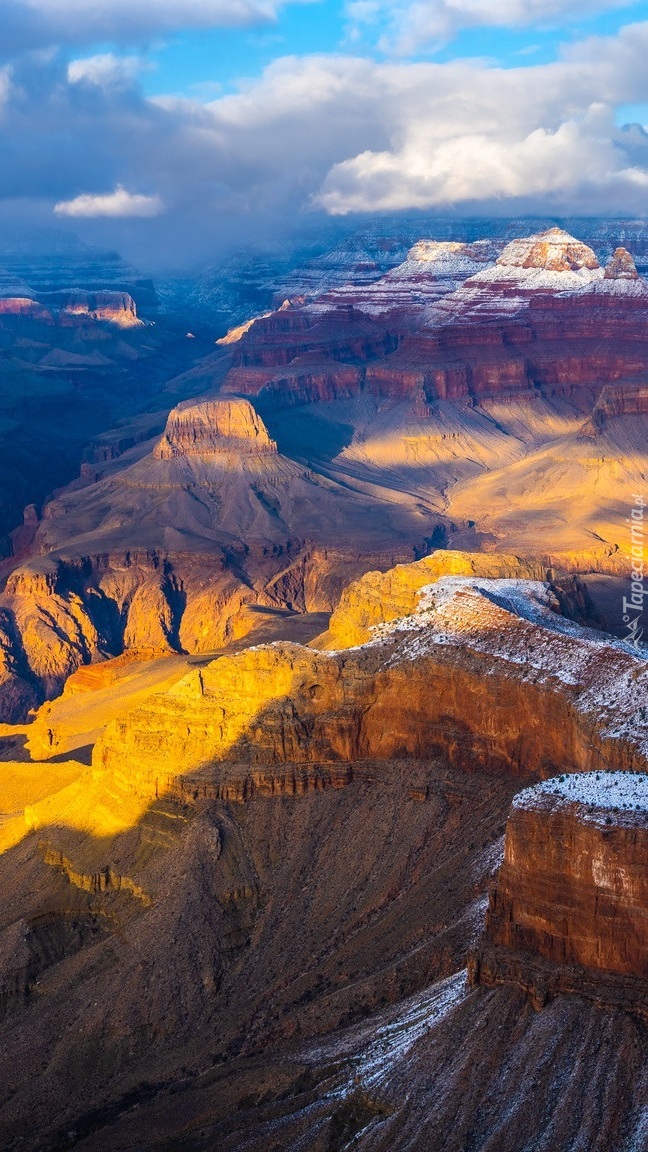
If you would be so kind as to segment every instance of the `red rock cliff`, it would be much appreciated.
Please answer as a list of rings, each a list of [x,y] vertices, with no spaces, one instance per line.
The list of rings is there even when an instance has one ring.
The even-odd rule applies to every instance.
[[[510,982],[525,985],[541,1003],[549,991],[575,991],[607,1001],[636,1007],[637,995],[641,1000],[641,982],[648,978],[648,778],[644,775],[601,771],[574,777],[561,777],[521,793],[514,802],[506,832],[504,861],[490,901],[485,934],[472,964],[473,982],[487,985]]]

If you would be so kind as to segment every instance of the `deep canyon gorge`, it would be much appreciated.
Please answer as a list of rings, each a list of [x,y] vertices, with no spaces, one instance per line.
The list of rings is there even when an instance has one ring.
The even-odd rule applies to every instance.
[[[624,604],[639,580],[636,552],[648,494],[648,289],[645,238],[611,220],[596,233],[521,220],[460,239],[419,230],[407,242],[368,228],[288,270],[260,266],[243,301],[239,284],[155,284],[114,255],[75,251],[54,284],[46,262],[10,260],[0,274],[0,1079],[0,1146],[14,1152],[345,1152],[577,1152],[638,1152],[648,1146],[648,649]]]

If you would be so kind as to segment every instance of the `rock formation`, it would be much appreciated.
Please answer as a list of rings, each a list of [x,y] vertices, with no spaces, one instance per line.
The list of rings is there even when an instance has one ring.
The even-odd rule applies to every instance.
[[[635,281],[639,280],[639,275],[633,259],[630,253],[624,247],[617,247],[604,269],[604,279],[609,280],[622,280]]]
[[[418,606],[423,590],[443,576],[479,577],[489,579],[513,578],[531,580],[549,579],[550,569],[539,560],[525,561],[513,556],[459,552],[442,550],[438,551],[416,563],[400,565],[384,573],[372,572],[346,587],[330,620],[328,632],[320,639],[324,648],[346,648],[362,644],[371,639],[372,630],[380,625],[413,614]]]
[[[0,300],[0,316],[21,316],[47,323],[53,323],[53,314],[39,302],[30,298],[20,297],[2,297]]]
[[[648,829],[646,825],[647,776],[602,770],[575,777],[563,776],[522,792],[515,799],[507,827],[504,861],[491,896],[485,934],[471,965],[472,982],[486,986],[510,980],[529,991],[538,1005],[562,990],[645,1013],[648,966],[646,962],[646,934]]]
[[[143,323],[138,317],[135,301],[130,294],[106,291],[92,293],[78,292],[60,296],[60,310],[59,315],[61,322],[65,323],[74,317],[86,317],[99,321],[110,322],[121,328],[137,327]]]
[[[164,434],[145,457],[88,487],[73,488],[46,507],[32,547],[36,555],[12,571],[0,600],[12,621],[6,644],[15,670],[0,689],[7,697],[7,718],[17,719],[15,675],[27,677],[22,697],[32,703],[34,690],[47,700],[61,691],[67,677],[81,665],[124,651],[211,651],[243,635],[264,619],[248,610],[252,605],[295,611],[330,611],[346,581],[377,562],[383,568],[413,553],[406,539],[416,537],[416,524],[396,510],[385,512],[375,497],[359,498],[280,455],[250,403],[244,399],[220,399],[181,406],[170,414]],[[359,532],[355,527],[358,517],[365,522]]]
[[[265,427],[250,403],[244,399],[219,401],[213,400],[198,404],[186,403],[171,413],[162,439],[154,450],[154,456],[161,460],[204,455],[211,456],[216,455],[232,459],[242,456],[261,454],[276,454],[277,446],[270,438]]]
[[[591,249],[558,229],[502,245],[421,241],[403,264],[376,282],[306,303],[295,302],[257,320],[219,356],[224,391],[177,406],[157,443],[143,444],[153,419],[97,449],[96,465],[47,505],[20,571],[29,584],[31,570],[56,572],[59,588],[80,599],[85,645],[73,643],[69,659],[60,654],[60,673],[44,680],[25,645],[26,661],[41,691],[51,695],[79,662],[137,647],[208,651],[250,624],[245,604],[325,610],[348,577],[371,566],[370,553],[382,569],[443,544],[518,555],[531,568],[538,558],[572,571],[588,568],[623,574],[625,510],[646,460],[642,380],[648,369],[645,335],[646,297],[644,281],[630,277],[629,258],[617,252],[605,273]],[[110,370],[107,364],[69,350],[50,353],[46,371]],[[13,610],[14,582],[1,601],[14,620],[16,666],[26,612]],[[315,597],[314,554],[327,554],[325,592]],[[601,493],[614,480],[616,498],[611,504]],[[207,381],[216,364],[211,357],[200,371]],[[40,600],[33,610],[46,620],[48,609]],[[199,377],[192,374],[184,384],[195,391]],[[258,395],[258,413],[247,398]]]
[[[301,1148],[350,1138],[367,1151],[442,1145],[453,1116],[460,1148],[470,1133],[516,1152],[548,1130],[557,1147],[569,1147],[576,1127],[597,1152],[619,1144],[619,1109],[631,1127],[648,1094],[631,1014],[643,1011],[645,878],[648,721],[635,707],[646,691],[646,661],[628,647],[581,628],[559,613],[558,597],[515,557],[440,555],[364,581],[368,613],[359,614],[361,582],[343,602],[372,638],[350,650],[326,651],[293,643],[262,645],[200,665],[112,722],[96,744],[91,768],[60,758],[40,764],[0,763],[3,786],[0,931],[0,1074],[8,1092],[0,1107],[0,1139],[23,1137],[28,1149],[73,1138],[92,1152],[121,1143],[234,1149]],[[545,776],[550,780],[515,797],[486,937],[479,941],[486,891],[499,864],[506,811],[520,787]],[[99,670],[78,674],[67,698],[92,715],[93,698],[109,689]],[[608,1094],[603,1116],[583,1117],[580,1063]],[[535,1080],[533,1107],[518,1085],[523,1071]],[[40,1064],[27,1085],[22,1070],[38,1051]],[[579,600],[578,581],[556,591]],[[468,989],[463,968],[468,951],[474,953]],[[596,772],[602,762],[633,774]],[[118,686],[128,665],[110,670]],[[482,1081],[494,1099],[485,1109]],[[434,1106],[427,1088],[433,1070]]]
[[[557,614],[558,602],[541,583],[466,577],[434,577],[423,561],[426,588],[405,617],[377,629],[367,646],[327,654],[293,645],[260,646],[233,657],[223,657],[185,678],[166,694],[150,698],[143,708],[109,727],[95,748],[95,768],[123,774],[125,764],[133,788],[146,794],[220,795],[225,782],[242,796],[259,785],[246,767],[238,777],[222,776],[220,764],[259,766],[260,780],[283,779],[281,765],[335,763],[424,756],[431,749],[453,766],[543,778],[562,764],[568,771],[586,771],[600,755],[617,769],[644,769],[648,750],[646,721],[635,722],[633,692],[642,693],[647,674],[644,662],[623,644],[582,637],[580,628]],[[395,587],[397,612],[413,593],[399,580],[382,579],[383,591]]]
[[[253,1152],[459,1150],[633,1152],[646,1145],[648,1063],[645,1059],[648,735],[646,653],[596,631],[589,576],[610,580],[614,614],[628,573],[623,506],[646,469],[646,288],[626,250],[617,250],[604,269],[590,247],[556,228],[504,245],[501,228],[492,242],[422,241],[391,271],[375,245],[356,250],[357,284],[340,284],[339,265],[325,292],[257,319],[197,364],[152,326],[135,325],[127,285],[50,283],[48,321],[7,309],[0,320],[22,386],[69,390],[69,413],[82,419],[84,389],[102,375],[114,430],[92,428],[81,477],[47,501],[20,490],[22,556],[3,566],[0,602],[0,695],[5,719],[18,723],[47,696],[32,723],[0,724],[0,1142],[22,1149],[170,1148]],[[141,359],[141,395],[120,367]],[[161,395],[162,362],[180,372]]]

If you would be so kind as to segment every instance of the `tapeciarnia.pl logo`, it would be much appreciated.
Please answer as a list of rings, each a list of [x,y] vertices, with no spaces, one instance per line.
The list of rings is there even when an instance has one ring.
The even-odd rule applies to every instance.
[[[646,583],[645,546],[646,524],[646,501],[642,495],[634,495],[634,505],[626,522],[630,530],[630,543],[629,558],[631,562],[631,573],[630,594],[623,597],[623,622],[627,629],[626,640],[638,651],[643,637],[643,618],[645,603],[645,598],[648,594]]]

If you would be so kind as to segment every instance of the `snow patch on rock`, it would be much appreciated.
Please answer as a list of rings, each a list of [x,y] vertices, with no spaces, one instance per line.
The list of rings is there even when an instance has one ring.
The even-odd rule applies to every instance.
[[[513,799],[513,807],[529,809],[537,805],[538,801],[547,797],[555,797],[608,812],[648,812],[648,774],[600,771],[577,774],[570,774],[550,779],[520,793]]]

